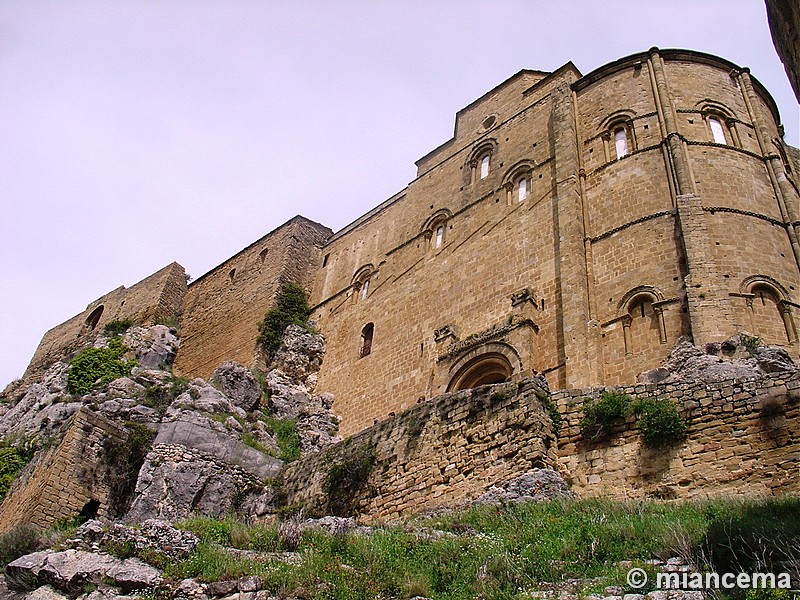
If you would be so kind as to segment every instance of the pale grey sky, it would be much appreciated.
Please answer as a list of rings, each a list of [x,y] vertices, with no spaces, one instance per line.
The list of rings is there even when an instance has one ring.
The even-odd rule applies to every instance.
[[[651,48],[688,48],[716,54],[751,70],[777,100],[791,145],[799,145],[798,107],[772,44],[761,0],[578,0],[346,1],[88,1],[0,0],[0,225],[0,333],[0,386],[21,375],[44,331],[83,311],[89,302],[120,285],[130,285],[176,259],[196,278],[298,212],[337,230],[405,186],[415,176],[414,161],[451,137],[455,112],[522,68],[552,71],[570,60],[584,73],[623,56]]]

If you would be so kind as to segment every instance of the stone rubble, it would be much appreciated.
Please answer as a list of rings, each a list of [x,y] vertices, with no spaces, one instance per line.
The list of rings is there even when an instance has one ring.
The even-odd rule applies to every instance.
[[[555,499],[568,498],[573,496],[565,480],[557,471],[547,468],[535,468],[512,479],[500,486],[493,486],[476,500],[475,504],[493,504],[503,502],[519,503],[524,502],[544,502]]]

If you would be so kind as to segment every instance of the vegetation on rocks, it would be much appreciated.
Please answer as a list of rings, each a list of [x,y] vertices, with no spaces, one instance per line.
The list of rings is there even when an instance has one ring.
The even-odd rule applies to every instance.
[[[257,340],[257,344],[268,360],[272,359],[280,346],[285,329],[290,325],[296,325],[306,328],[308,327],[307,321],[310,311],[308,304],[306,291],[298,284],[292,282],[282,283],[275,300],[275,305],[267,311],[264,318],[259,324],[259,334]]]
[[[123,319],[121,320],[116,320],[108,322],[103,329],[104,333],[108,336],[119,336],[126,332],[133,324],[132,320],[128,319]]]
[[[35,446],[33,442],[11,445],[7,441],[0,443],[0,502],[4,499],[12,483],[17,477],[22,469],[29,463],[33,456]]]
[[[87,348],[74,357],[70,362],[71,368],[68,377],[67,389],[73,395],[86,395],[96,388],[121,377],[128,376],[133,368],[138,364],[135,359],[123,360],[123,356],[129,349],[124,345],[119,337],[114,337],[108,342],[108,347],[102,348]]]
[[[305,526],[297,543],[295,560],[286,560],[295,541],[280,535],[281,525],[249,525],[230,517],[220,520],[193,518],[177,524],[201,538],[199,546],[185,559],[161,562],[168,579],[176,582],[188,577],[207,582],[257,575],[267,593],[300,598],[353,599],[408,598],[417,595],[445,600],[527,598],[530,591],[555,588],[572,579],[576,594],[601,593],[606,585],[620,586],[625,594],[652,591],[656,569],[652,560],[677,557],[702,569],[716,572],[775,571],[791,570],[800,549],[800,498],[751,501],[719,500],[670,504],[646,501],[623,503],[597,499],[480,506],[468,510],[412,520],[395,526],[374,528],[370,533],[345,528],[333,533]],[[644,590],[628,588],[625,575],[632,566],[642,567],[650,574],[650,583]]]

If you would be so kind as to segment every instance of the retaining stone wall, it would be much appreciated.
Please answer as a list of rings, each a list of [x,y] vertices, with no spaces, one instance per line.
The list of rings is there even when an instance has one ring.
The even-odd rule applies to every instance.
[[[620,424],[605,442],[587,443],[580,436],[580,423],[584,398],[599,396],[603,388],[591,390],[559,390],[552,394],[565,421],[559,439],[560,468],[578,497],[601,496],[623,499],[648,497],[673,498],[698,498],[723,495],[774,495],[800,493],[800,373],[772,375],[758,379],[728,380],[716,383],[642,384],[615,388],[635,398],[668,398],[676,402],[688,426],[686,441],[671,448],[653,450],[642,445],[633,417]]]
[[[325,492],[325,481],[334,466],[339,473],[350,468],[356,472],[360,459],[374,457],[374,463],[365,480],[356,490],[352,500],[353,509],[374,518],[395,518],[403,515],[456,504],[476,498],[488,489],[534,467],[556,467],[556,437],[552,432],[550,419],[539,399],[547,396],[534,379],[522,384],[510,383],[447,394],[417,405],[401,414],[373,426],[322,453],[309,456],[287,466],[284,472],[284,487],[290,504],[299,503],[312,512],[328,512],[329,500]],[[344,485],[337,485],[333,491],[335,502],[342,503],[347,493]]]

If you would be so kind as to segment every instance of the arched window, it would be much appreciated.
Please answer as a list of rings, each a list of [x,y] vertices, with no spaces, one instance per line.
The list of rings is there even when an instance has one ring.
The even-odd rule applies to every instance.
[[[372,346],[374,334],[374,323],[368,323],[362,328],[361,335],[361,345],[359,357],[362,358],[370,354]]]
[[[436,227],[434,239],[434,248],[438,248],[441,247],[444,241],[445,227],[444,222]]]
[[[722,122],[718,117],[714,116],[709,116],[707,120],[708,120],[708,124],[712,134],[713,142],[720,144],[727,144],[726,136]]]
[[[368,295],[370,281],[368,277],[361,285],[360,292],[360,298],[361,300],[365,300]]]
[[[499,353],[488,353],[476,357],[465,364],[452,379],[448,387],[448,391],[455,391],[474,388],[480,386],[501,383],[509,379],[513,373],[513,367],[507,357]]]
[[[104,310],[104,306],[100,305],[94,309],[86,319],[85,324],[89,330],[94,330],[97,326],[99,322]]]
[[[517,197],[519,202],[523,202],[527,198],[528,192],[528,181],[526,177],[519,178],[517,185]]]
[[[485,153],[480,159],[480,179],[484,179],[489,175],[490,167],[490,153]]]
[[[616,158],[619,159],[629,154],[628,136],[627,134],[626,127],[619,125],[614,130],[614,142],[616,154]]]
[[[372,264],[367,264],[359,269],[354,276],[351,283],[352,289],[352,297],[354,302],[358,302],[366,300],[369,296],[371,279],[376,273]]]

